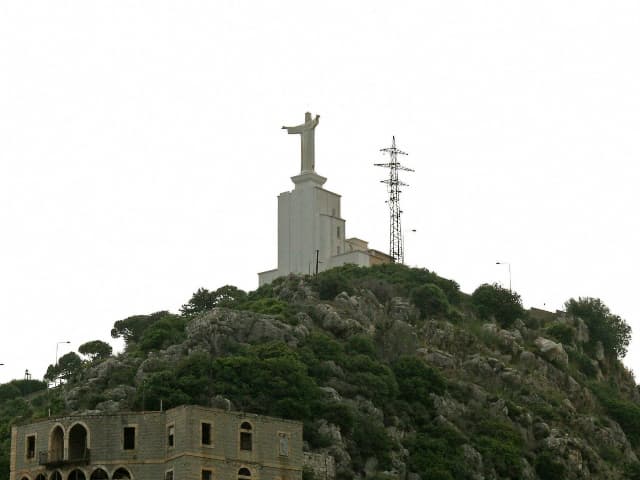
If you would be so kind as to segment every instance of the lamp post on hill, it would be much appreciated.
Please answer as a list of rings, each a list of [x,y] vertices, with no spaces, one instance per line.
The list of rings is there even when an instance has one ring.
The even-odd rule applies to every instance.
[[[512,290],[512,286],[511,279],[512,281],[511,274],[511,264],[508,262],[503,262],[497,261],[496,264],[499,265],[506,265],[508,266],[509,278],[509,287],[510,293]]]
[[[72,342],[68,341],[61,341],[56,343],[56,355],[55,359],[54,368],[57,367],[58,363],[58,348],[60,344],[69,344]],[[54,386],[56,386],[56,382],[54,379]]]
[[[72,342],[68,341],[61,341],[56,343],[56,354],[54,366],[57,366],[58,362],[58,348],[60,344],[69,344]]]

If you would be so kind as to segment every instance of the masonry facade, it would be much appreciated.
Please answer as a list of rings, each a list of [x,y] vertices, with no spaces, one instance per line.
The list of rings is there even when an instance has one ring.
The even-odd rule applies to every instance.
[[[295,127],[286,127],[290,133],[302,134],[302,154],[300,174],[290,178],[296,187],[292,190],[281,193],[278,197],[278,268],[258,273],[260,285],[272,282],[276,278],[292,273],[308,274],[347,264],[354,264],[360,266],[370,266],[394,261],[389,255],[374,249],[370,249],[367,242],[358,238],[346,238],[346,221],[341,215],[341,196],[322,187],[327,179],[315,173],[315,161],[313,133],[318,123],[318,117],[314,120],[310,113],[306,113],[305,123]],[[305,145],[305,134],[310,138]]]
[[[12,435],[10,480],[150,480],[154,479],[175,480],[302,480],[302,423],[282,419],[194,406],[182,406],[163,412],[134,412],[109,415],[88,415],[53,418],[30,424],[12,427]]]

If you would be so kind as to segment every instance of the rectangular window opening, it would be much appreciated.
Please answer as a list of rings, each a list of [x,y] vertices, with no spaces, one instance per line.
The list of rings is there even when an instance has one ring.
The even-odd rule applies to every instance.
[[[253,450],[252,449],[252,434],[248,432],[241,432],[240,435],[240,450],[249,451]]]
[[[340,239],[341,237],[341,227],[339,226],[337,226],[337,238]]]
[[[35,435],[31,435],[27,437],[26,453],[26,457],[29,459],[35,458],[36,439]]]
[[[202,445],[211,445],[212,442],[211,437],[211,425],[212,424],[203,422],[201,425],[201,441]]]
[[[210,470],[202,470],[202,473],[201,480],[213,480],[213,472]]]
[[[279,455],[282,456],[289,456],[289,433],[280,432],[278,433],[279,441]]]
[[[170,447],[174,447],[175,430],[175,426],[174,425],[170,425],[168,428],[168,437],[167,439],[169,448]]]
[[[135,439],[136,427],[124,427],[124,439],[123,446],[124,450],[131,450],[135,449]]]
[[[173,470],[170,470],[165,472],[165,480],[173,480],[174,476],[174,474]]]

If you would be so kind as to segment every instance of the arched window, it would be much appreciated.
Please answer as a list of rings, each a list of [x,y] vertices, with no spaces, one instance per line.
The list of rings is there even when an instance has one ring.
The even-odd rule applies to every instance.
[[[46,475],[42,473],[38,474],[35,480],[46,480]]]
[[[108,475],[106,471],[100,468],[98,468],[92,472],[91,477],[90,475],[90,480],[108,480]]]
[[[83,425],[78,423],[73,426],[69,431],[69,451],[68,455],[70,461],[79,461],[88,459],[87,430]]]
[[[118,468],[114,473],[112,478],[114,479],[112,480],[129,480],[132,478],[130,473],[129,472],[129,471],[124,468]]]
[[[60,472],[58,471],[56,471],[51,475],[50,480],[62,480],[62,476]]]
[[[71,471],[66,479],[71,480],[86,480],[86,477],[84,473],[80,470],[78,469],[74,469],[76,470]]]
[[[50,435],[49,445],[48,460],[50,462],[55,462],[63,460],[64,450],[64,432],[61,426],[57,425],[52,431]]]
[[[25,476],[21,477],[21,480],[30,480],[29,477]]]
[[[240,450],[247,451],[252,451],[252,425],[248,422],[243,422],[240,427]]]
[[[251,479],[251,471],[247,468],[242,467],[238,472],[238,480]]]

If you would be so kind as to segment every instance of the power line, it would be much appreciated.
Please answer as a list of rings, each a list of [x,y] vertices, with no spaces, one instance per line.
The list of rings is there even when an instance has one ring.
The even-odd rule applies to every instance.
[[[402,166],[398,161],[398,155],[408,155],[407,153],[400,150],[396,147],[395,136],[393,136],[391,147],[380,149],[381,152],[389,154],[390,158],[390,163],[377,163],[373,165],[377,166],[384,167],[389,169],[389,178],[380,182],[387,184],[389,198],[386,203],[389,205],[390,215],[390,222],[389,239],[390,241],[389,254],[396,263],[404,263],[404,246],[401,225],[400,195],[401,191],[399,187],[409,185],[399,180],[398,173],[399,170],[412,172],[415,170]]]

